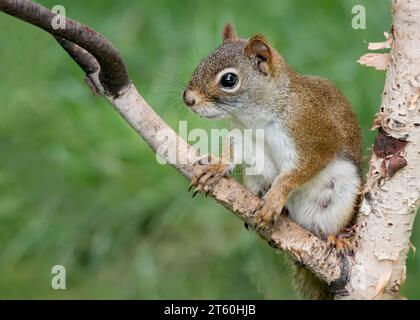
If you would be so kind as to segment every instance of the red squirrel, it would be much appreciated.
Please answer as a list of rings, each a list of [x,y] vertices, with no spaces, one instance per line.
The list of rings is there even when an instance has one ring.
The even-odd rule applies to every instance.
[[[339,250],[351,245],[346,241],[344,246],[336,236],[351,222],[355,215],[361,184],[361,170],[362,156],[360,131],[355,114],[346,98],[329,80],[320,77],[298,74],[262,35],[256,35],[249,39],[238,38],[231,24],[226,24],[223,34],[223,44],[199,63],[183,93],[184,102],[194,112],[205,118],[230,120],[233,128],[242,129],[264,129],[264,170],[258,175],[243,175],[243,184],[254,193],[262,197],[262,204],[256,213],[258,228],[268,228],[283,208],[287,209],[290,218],[319,237],[328,238]],[[209,192],[220,178],[230,174],[234,166],[231,162],[233,147],[230,140],[225,145],[220,159],[205,165],[197,166],[192,182],[200,192]],[[300,291],[309,298],[331,298],[327,286],[302,267],[296,275]]]

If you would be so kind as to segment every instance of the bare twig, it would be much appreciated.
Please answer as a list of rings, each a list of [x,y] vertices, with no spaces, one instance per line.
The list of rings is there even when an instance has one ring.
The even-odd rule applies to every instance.
[[[38,27],[46,31],[56,37],[64,39],[77,45],[87,51],[95,57],[101,68],[99,77],[104,88],[110,95],[115,96],[120,92],[123,87],[128,86],[130,82],[125,65],[117,49],[104,37],[95,31],[80,22],[66,18],[66,27],[63,29],[59,28],[55,29],[52,23],[55,14],[40,5],[27,0],[0,0],[0,10],[6,13]],[[87,66],[84,62],[80,60],[83,65]]]

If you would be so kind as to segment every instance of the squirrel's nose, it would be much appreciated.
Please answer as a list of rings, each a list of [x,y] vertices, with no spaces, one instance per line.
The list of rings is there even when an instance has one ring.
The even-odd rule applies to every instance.
[[[194,105],[196,102],[195,94],[190,90],[189,89],[185,89],[183,93],[183,99],[186,105],[190,107]]]

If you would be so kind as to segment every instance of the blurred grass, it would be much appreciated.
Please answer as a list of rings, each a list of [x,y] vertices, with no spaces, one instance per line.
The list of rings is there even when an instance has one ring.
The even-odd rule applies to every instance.
[[[103,99],[93,97],[82,81],[83,74],[48,34],[4,14],[0,14],[0,201],[0,298],[138,298],[142,299],[159,298],[297,298],[291,289],[289,270],[282,254],[276,254],[253,234],[244,229],[241,222],[213,201],[202,197],[192,200],[187,191],[188,182],[170,167],[158,165],[153,154]],[[300,72],[328,77],[338,85],[353,103],[362,128],[366,154],[375,134],[368,129],[379,104],[385,74],[359,65],[354,61],[367,50],[365,41],[383,41],[382,32],[388,30],[390,23],[389,3],[380,0],[338,1],[246,1],[136,1],[62,0],[68,15],[89,25],[109,38],[121,52],[128,66],[130,75],[144,96],[167,122],[176,128],[179,119],[187,119],[189,127],[223,127],[224,123],[206,121],[186,112],[180,100],[181,89],[199,60],[219,44],[222,25],[231,20],[244,38],[258,32],[265,34],[290,63]],[[419,258],[410,254],[408,260],[408,280],[403,292],[409,298],[420,298],[419,282]],[[57,291],[51,289],[51,266],[62,263],[67,269],[67,290]],[[361,3],[367,8],[367,30],[351,29],[351,7]],[[412,240],[415,246],[420,240],[417,222]],[[50,9],[56,1],[37,1]]]

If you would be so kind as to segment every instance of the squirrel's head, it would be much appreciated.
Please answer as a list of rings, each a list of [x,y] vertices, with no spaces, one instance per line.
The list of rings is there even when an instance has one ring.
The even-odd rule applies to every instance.
[[[259,112],[258,107],[259,102],[270,103],[275,96],[276,89],[284,77],[286,66],[282,58],[262,35],[256,35],[248,40],[238,38],[231,24],[229,22],[224,28],[222,45],[216,49],[199,63],[183,93],[183,97],[185,104],[202,117],[218,119],[236,117],[240,114],[249,113],[255,114]]]

